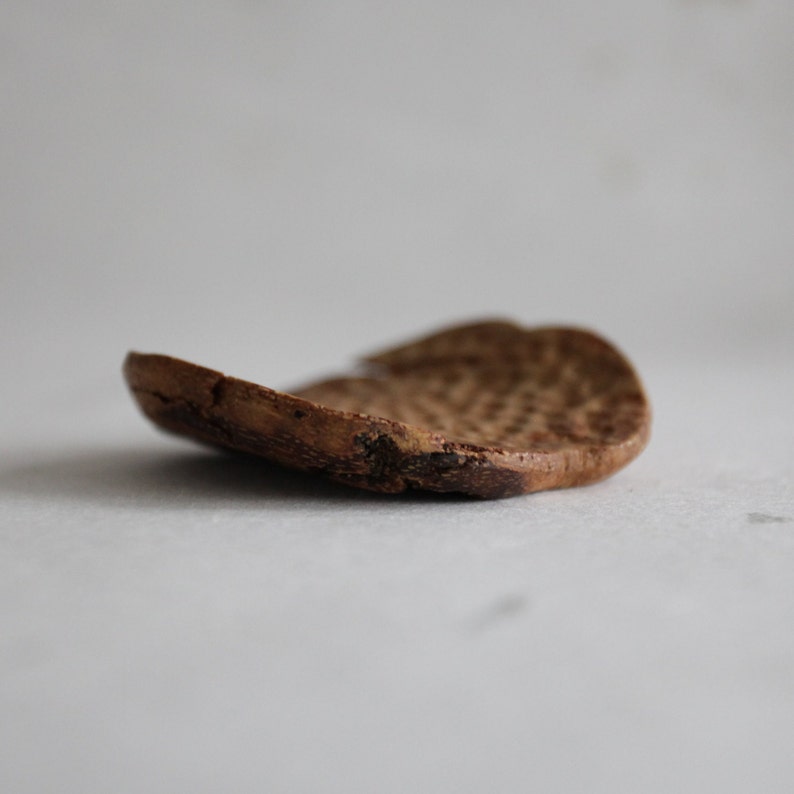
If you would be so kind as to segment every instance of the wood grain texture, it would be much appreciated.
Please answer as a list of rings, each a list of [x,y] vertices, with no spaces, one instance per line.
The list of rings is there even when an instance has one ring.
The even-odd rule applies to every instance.
[[[335,481],[370,490],[394,493],[411,488],[495,498],[591,483],[611,475],[635,458],[648,442],[651,412],[640,381],[630,364],[613,346],[591,332],[569,328],[524,329],[508,322],[494,321],[455,327],[367,358],[366,376],[335,378],[287,393],[228,376],[166,355],[129,353],[123,367],[126,380],[144,414],[163,429],[239,451],[259,455],[286,466],[323,475]]]

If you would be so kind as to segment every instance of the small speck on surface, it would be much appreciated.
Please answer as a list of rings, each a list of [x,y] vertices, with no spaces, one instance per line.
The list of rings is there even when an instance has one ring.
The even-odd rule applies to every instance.
[[[793,521],[794,519],[784,516],[779,516],[758,512],[751,512],[747,514],[747,522],[754,524],[788,523]]]
[[[508,594],[497,599],[486,607],[473,622],[473,629],[478,630],[487,629],[507,619],[515,617],[527,610],[529,603],[527,598],[520,594]]]

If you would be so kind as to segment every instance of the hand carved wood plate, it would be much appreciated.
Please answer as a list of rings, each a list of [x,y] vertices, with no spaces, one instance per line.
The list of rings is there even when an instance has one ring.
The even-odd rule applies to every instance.
[[[650,409],[640,381],[629,362],[609,343],[587,330],[552,327],[525,329],[508,322],[492,321],[451,328],[365,359],[367,374],[322,381],[287,394],[168,356],[130,352],[123,367],[127,383],[144,414],[161,428],[205,442],[267,458],[285,466],[322,475],[350,486],[391,493],[412,489],[464,493],[488,499],[586,484],[608,477],[640,454],[649,439]]]

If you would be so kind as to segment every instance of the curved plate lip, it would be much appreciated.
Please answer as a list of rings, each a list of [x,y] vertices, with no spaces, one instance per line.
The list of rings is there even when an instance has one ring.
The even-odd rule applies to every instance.
[[[321,472],[330,478],[370,490],[393,492],[409,488],[462,492],[488,498],[586,484],[606,478],[630,462],[645,448],[650,436],[651,412],[645,391],[632,365],[614,345],[589,330],[563,326],[546,326],[528,329],[501,320],[457,326],[420,339],[419,343],[453,333],[497,325],[509,333],[565,332],[585,336],[592,342],[609,349],[627,367],[642,398],[643,415],[633,434],[619,441],[574,442],[520,449],[473,443],[434,430],[387,417],[331,407],[295,394],[251,382],[175,357],[157,353],[129,352],[124,363],[125,380],[144,414],[163,429],[206,442],[267,457],[289,467]],[[363,359],[381,368],[382,359],[411,350],[417,343],[409,343]],[[246,439],[246,421],[253,422],[260,434],[255,444]],[[224,421],[234,428],[224,437],[219,428]],[[288,447],[291,442],[298,451],[293,454]],[[301,428],[300,419],[311,417]],[[236,432],[244,441],[233,439]]]

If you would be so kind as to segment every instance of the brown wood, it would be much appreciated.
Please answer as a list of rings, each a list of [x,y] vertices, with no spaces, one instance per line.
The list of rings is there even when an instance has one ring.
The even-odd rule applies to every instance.
[[[294,469],[320,473],[340,483],[392,494],[410,488],[495,498],[597,482],[623,467],[641,452],[649,438],[650,409],[642,387],[631,365],[613,346],[590,332],[568,328],[523,329],[510,323],[494,321],[455,327],[368,358],[367,376],[330,379],[287,394],[164,355],[129,353],[123,367],[126,380],[144,414],[161,428],[206,442],[261,456]]]

